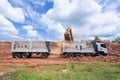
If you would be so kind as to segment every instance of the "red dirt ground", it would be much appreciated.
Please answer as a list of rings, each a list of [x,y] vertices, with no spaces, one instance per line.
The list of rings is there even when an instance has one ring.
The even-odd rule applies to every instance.
[[[71,62],[120,62],[120,43],[117,43],[113,42],[115,43],[104,41],[103,42],[107,44],[108,48],[107,46],[108,50],[108,56],[96,56],[98,57],[85,56],[81,58],[66,58],[58,57],[59,55],[56,55],[57,56],[56,58],[55,55],[54,55],[49,56],[49,58],[45,59],[40,59],[39,57],[35,57],[35,55],[32,55],[32,57],[27,59],[20,59],[20,58],[18,59],[12,58],[11,51],[11,43],[9,42],[0,42],[0,66],[16,65],[20,66],[20,65],[24,66],[22,65],[34,65],[30,67],[25,68],[30,71],[38,71],[40,67],[41,66],[45,64],[63,64]],[[6,67],[5,68],[1,68],[2,71],[0,71],[0,75],[2,75],[6,73],[3,69],[8,70],[10,70],[10,68]],[[60,52],[58,48],[54,50],[53,48],[53,50],[54,54],[59,54],[59,52]],[[14,68],[11,70],[15,70]],[[58,46],[59,48],[59,45],[55,45]]]

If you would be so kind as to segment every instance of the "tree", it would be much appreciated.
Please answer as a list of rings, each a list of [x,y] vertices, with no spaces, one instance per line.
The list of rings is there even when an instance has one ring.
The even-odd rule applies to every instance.
[[[97,36],[95,36],[94,40],[97,41],[101,39]]]
[[[118,42],[120,43],[120,37],[118,37],[113,41]]]

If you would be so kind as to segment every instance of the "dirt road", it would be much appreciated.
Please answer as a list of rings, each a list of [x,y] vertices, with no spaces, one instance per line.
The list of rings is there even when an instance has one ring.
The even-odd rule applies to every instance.
[[[64,58],[50,57],[46,59],[41,59],[38,57],[34,57],[26,59],[20,59],[22,58],[16,59],[12,58],[12,56],[10,55],[7,57],[3,57],[5,58],[1,57],[0,60],[0,64],[5,65],[9,65],[13,64],[20,65],[36,65],[40,64],[38,65],[51,64],[62,64],[70,62],[100,62],[98,61],[107,62],[119,62],[120,61],[120,57],[112,56],[108,56],[104,57],[104,56],[93,57],[87,56],[80,58]]]

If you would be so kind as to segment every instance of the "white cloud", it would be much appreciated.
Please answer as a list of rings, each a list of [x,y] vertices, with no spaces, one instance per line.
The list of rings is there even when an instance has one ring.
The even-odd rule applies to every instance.
[[[25,19],[24,14],[21,8],[16,8],[12,7],[10,3],[9,4],[8,0],[1,0],[0,3],[0,14],[7,18],[11,19],[12,21],[19,22],[24,22]]]
[[[117,9],[120,5],[118,4],[120,4],[120,0],[97,0],[101,5],[102,3],[103,9],[103,11],[106,11],[104,12],[109,11],[117,11]]]
[[[41,6],[38,6],[39,2],[41,2],[41,0],[39,1],[38,0],[9,0],[11,4],[18,7],[19,6],[23,11],[26,18],[25,22],[24,22],[25,24],[33,25],[34,27],[38,27],[38,25],[40,25],[40,22],[38,22],[39,19],[41,15],[41,13],[38,12],[41,9]],[[44,3],[44,0],[43,0]],[[38,11],[35,10],[38,10]],[[31,5],[31,4],[33,4]],[[33,5],[34,5],[34,6]],[[37,6],[37,7],[36,6]],[[38,9],[37,9],[38,8]],[[38,9],[39,9],[39,10]]]
[[[54,32],[54,36],[57,36],[59,38],[61,38],[63,35],[65,31],[63,27],[59,22],[55,22],[49,19],[48,19],[46,15],[43,15],[41,20],[44,24],[45,26],[46,24],[46,28],[45,28],[48,33],[53,32]],[[59,35],[60,36],[58,36],[58,35]]]
[[[24,21],[25,19],[24,14],[21,8],[16,8],[12,6],[11,5],[8,1],[9,0],[1,0],[0,5],[0,40],[4,39],[5,40],[11,40],[16,39],[20,38],[18,39],[23,38],[19,36],[19,31],[14,25],[12,22],[13,21],[16,22],[20,22],[20,23]],[[11,19],[12,21],[10,21]]]
[[[71,0],[71,2],[68,0],[54,0],[54,7],[47,12],[46,15],[49,19],[60,22],[71,24],[71,23],[74,24],[74,23],[79,24],[77,23],[81,24],[85,22],[83,21],[86,21],[86,18],[90,15],[95,14],[99,12],[100,12],[101,8],[101,6],[96,3],[97,2],[90,0],[92,1],[88,0],[83,0],[85,1],[79,0]]]
[[[30,37],[37,37],[38,35],[38,34],[37,30],[34,30],[33,26],[29,25],[25,26],[23,26],[23,29],[27,31],[27,35]]]
[[[95,35],[107,37],[112,36],[114,36],[116,32],[117,28],[118,25],[119,27],[120,24],[119,23],[120,19],[116,13],[112,12],[108,12],[104,13],[99,13],[90,17],[89,16],[89,21],[86,26],[89,26],[89,30],[91,33],[91,34],[95,36]]]
[[[54,4],[52,9],[49,9],[46,13],[41,15],[41,14],[37,12],[34,8],[36,8],[35,6],[33,7],[28,3],[24,3],[28,1],[21,0],[8,0],[10,1],[11,1],[11,5],[7,0],[1,0],[0,5],[0,14],[2,17],[1,19],[0,26],[3,25],[8,27],[0,27],[0,30],[3,32],[0,34],[5,34],[8,32],[9,32],[8,36],[10,36],[10,34],[14,34],[14,36],[17,36],[18,35],[18,31],[12,23],[7,19],[9,19],[15,22],[24,22],[25,19],[25,17],[30,19],[25,21],[25,24],[28,26],[23,26],[24,30],[28,31],[27,32],[27,36],[31,37],[29,38],[34,38],[38,37],[39,34],[37,30],[35,30],[33,26],[35,26],[36,29],[39,23],[40,29],[44,29],[45,34],[49,35],[49,33],[52,33],[55,38],[62,38],[63,35],[67,26],[73,26],[73,32],[75,35],[73,36],[81,38],[88,37],[91,39],[95,36],[99,36],[104,39],[112,39],[118,36],[120,36],[120,32],[119,34],[120,28],[119,29],[120,23],[120,13],[118,13],[116,8],[118,8],[120,1],[118,0],[113,1],[111,0],[69,0],[29,0],[35,5],[37,5],[44,6],[46,1],[53,1]],[[16,8],[12,6],[12,5],[22,7],[20,8]],[[44,27],[40,27],[43,23]],[[40,17],[40,21],[38,20]],[[5,20],[2,21],[2,18],[3,19]],[[8,26],[8,22],[9,24],[10,26]],[[11,27],[11,31],[9,28]],[[97,3],[99,2],[100,4]],[[2,22],[5,21],[7,22]]]
[[[86,18],[90,15],[92,15],[100,11],[101,7],[99,4],[97,7],[97,3],[93,2],[95,1],[90,1],[91,4],[88,3],[89,0],[82,1],[78,0],[71,0],[71,2],[68,0],[54,0],[54,7],[47,12],[46,14],[42,15],[41,20],[43,23],[44,24],[47,26],[48,30],[56,32],[57,35],[58,33],[62,35],[62,37],[65,30],[64,27],[67,26],[72,26],[70,25],[76,26],[77,24],[77,26],[81,24],[85,24],[86,20],[87,20]],[[90,7],[91,7],[91,9],[87,8]],[[59,24],[60,26],[60,27],[58,26]]]
[[[48,12],[47,13],[42,15],[41,20],[45,26],[46,26],[48,30],[57,31],[57,33],[61,33],[61,35],[64,31],[64,28],[67,26],[73,26],[73,32],[77,35],[81,35],[78,37],[85,36],[90,37],[90,38],[94,36],[101,36],[101,38],[108,39],[115,38],[117,33],[115,32],[118,30],[118,26],[120,26],[119,20],[120,21],[119,13],[117,13],[114,9],[113,12],[111,8],[111,10],[106,9],[106,10],[103,14],[102,9],[103,11],[103,5],[98,4],[95,0],[63,0],[54,0],[54,5],[52,9],[48,10]],[[59,24],[60,26],[57,25]]]
[[[5,16],[0,15],[0,36],[4,36],[14,38],[19,38],[18,35],[18,29],[16,29],[14,25],[8,20],[4,17]]]

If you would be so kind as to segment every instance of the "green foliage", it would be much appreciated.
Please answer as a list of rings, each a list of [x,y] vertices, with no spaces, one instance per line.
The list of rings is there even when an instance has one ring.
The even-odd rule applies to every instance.
[[[106,63],[101,62],[97,63],[72,63],[60,65],[44,65],[39,71],[35,72],[25,71],[26,70],[11,72],[6,74],[2,76],[0,76],[0,80],[120,80],[120,63]]]
[[[42,80],[42,78],[39,74],[38,76],[37,73],[33,72],[31,72],[23,70],[18,70],[20,71],[10,72],[2,76],[0,76],[0,80]]]
[[[118,37],[113,41],[115,42],[119,42],[120,44],[120,37]]]
[[[101,39],[97,36],[95,36],[94,40],[97,41]]]

